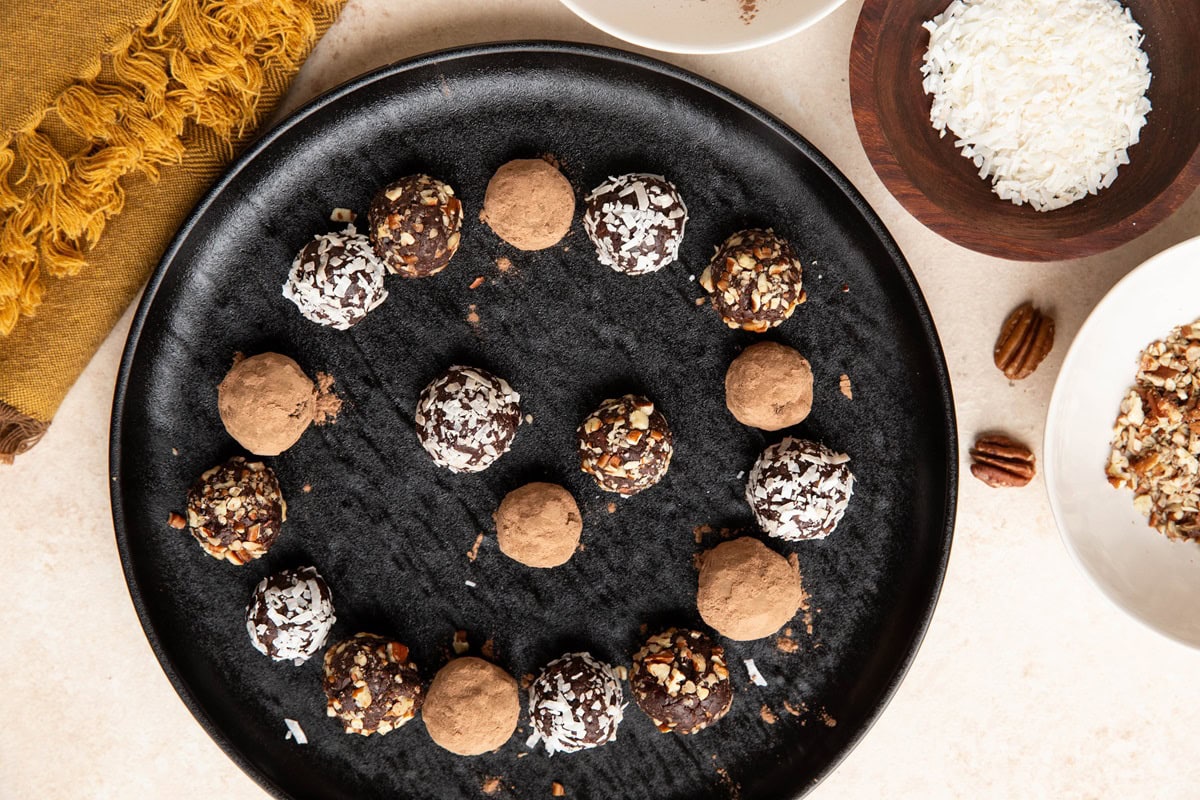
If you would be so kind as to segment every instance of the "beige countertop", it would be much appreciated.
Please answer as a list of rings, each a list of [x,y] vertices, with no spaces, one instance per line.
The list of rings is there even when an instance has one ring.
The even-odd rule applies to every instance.
[[[919,656],[892,703],[859,746],[811,796],[815,798],[894,797],[1190,798],[1200,796],[1200,765],[1192,742],[1200,726],[1200,654],[1157,636],[1112,607],[1078,572],[1058,539],[1040,476],[1024,490],[993,491],[966,474],[961,484],[955,543],[941,600]],[[0,612],[0,798],[262,798],[266,796],[203,732],[169,685],[147,644],[129,599],[115,548],[109,505],[107,443],[110,403],[130,312],[116,328],[72,391],[41,446],[0,472],[0,546],[7,603]],[[1013,264],[965,251],[923,228],[887,193],[869,166],[853,129],[846,73],[850,41],[860,2],[853,0],[816,26],[777,45],[744,54],[661,57],[726,85],[781,117],[831,158],[874,206],[905,252],[929,301],[949,361],[962,440],[999,425],[1040,448],[1045,408],[1066,347],[1092,306],[1119,278],[1150,255],[1200,232],[1200,193],[1155,231],[1109,254],[1063,264]],[[350,0],[341,19],[320,44],[293,88],[292,105],[372,67],[443,47],[501,39],[551,38],[621,45],[579,20],[553,0]],[[1034,376],[1013,387],[991,364],[991,345],[1005,313],[1029,297],[1055,310],[1059,333],[1054,351]]]

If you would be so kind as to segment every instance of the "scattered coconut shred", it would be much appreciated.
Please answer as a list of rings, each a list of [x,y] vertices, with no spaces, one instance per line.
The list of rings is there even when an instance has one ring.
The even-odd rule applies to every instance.
[[[1043,211],[1061,208],[1112,184],[1121,165],[1128,164],[1127,148],[1137,143],[1151,105],[1146,95],[1151,79],[1147,56],[1141,49],[1141,29],[1128,10],[1114,0],[954,0],[944,12],[922,26],[931,33],[922,68],[924,93],[932,95],[931,123],[944,136],[947,129],[957,137],[955,144],[979,169],[980,178],[991,178],[992,189],[999,197]]]

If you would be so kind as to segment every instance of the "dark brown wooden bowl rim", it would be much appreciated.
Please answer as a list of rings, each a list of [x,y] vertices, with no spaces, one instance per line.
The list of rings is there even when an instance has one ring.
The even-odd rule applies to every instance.
[[[880,120],[875,81],[875,59],[885,13],[892,0],[866,0],[857,21],[849,56],[849,76],[852,111],[860,141],[876,173],[890,193],[922,224],[955,244],[987,255],[1011,260],[1048,261],[1071,259],[1102,253],[1124,244],[1148,232],[1178,209],[1200,185],[1200,145],[1196,149],[1167,187],[1132,214],[1112,222],[1100,230],[1054,240],[1026,238],[1018,228],[1008,236],[966,228],[943,208],[928,198],[911,180],[904,165],[898,161]]]

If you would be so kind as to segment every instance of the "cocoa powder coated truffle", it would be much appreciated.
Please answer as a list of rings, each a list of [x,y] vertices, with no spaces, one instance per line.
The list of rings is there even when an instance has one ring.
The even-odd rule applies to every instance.
[[[246,611],[248,632],[254,648],[276,661],[291,661],[297,666],[305,662],[324,645],[329,632],[336,620],[330,589],[314,567],[302,567],[298,569],[287,569],[264,578],[256,587]]]
[[[734,640],[754,640],[774,634],[794,616],[803,598],[799,571],[783,556],[771,550],[755,538],[743,537],[722,543],[705,554],[700,568],[697,606],[703,620],[722,635]]]
[[[481,368],[461,366],[453,366],[429,384],[421,393],[414,416],[417,435],[423,447],[438,465],[459,473],[478,472],[487,468],[509,449],[521,421],[519,396],[506,381]]]
[[[698,732],[725,716],[732,704],[733,692],[723,648],[701,631],[671,628],[664,632],[650,637],[642,648],[635,653],[629,678],[635,702],[651,719],[661,731],[688,734]]]
[[[845,512],[853,492],[854,478],[849,468],[849,456],[834,451],[816,442],[788,437],[764,450],[750,472],[745,496],[759,524],[768,535],[790,541],[826,538],[837,526]]]
[[[570,559],[578,545],[582,529],[582,520],[577,503],[569,491],[557,484],[534,482],[521,487],[507,494],[493,516],[500,550],[512,559],[532,567],[547,568],[561,565]]]
[[[424,693],[416,667],[409,659],[409,651],[405,645],[371,633],[358,633],[354,637],[337,643],[327,650],[324,659],[324,689],[327,699],[327,716],[338,718],[346,732],[367,736],[373,734],[385,735],[411,721],[421,707]]]
[[[268,352],[242,359],[231,368],[218,387],[218,411],[228,433],[245,448],[256,455],[273,456],[281,453],[297,441],[312,422],[317,412],[317,388],[294,360],[281,354]]]
[[[618,177],[612,177],[594,189],[587,198],[583,222],[585,231],[595,247],[599,262],[627,275],[643,275],[659,270],[676,260],[688,218],[686,206],[674,185],[661,176],[642,174],[628,174]]]
[[[189,491],[187,499],[187,522],[193,536],[209,555],[240,566],[264,555],[280,536],[282,522],[286,519],[286,507],[275,473],[261,462],[247,462],[245,458],[238,456],[203,473]]]
[[[632,496],[658,483],[668,471],[673,452],[673,437],[665,417],[647,398],[633,394],[605,401],[583,421],[577,431],[577,441],[582,471],[592,476],[602,490]]]
[[[500,667],[478,658],[463,657],[452,660],[439,671],[430,685],[422,716],[427,730],[435,743],[454,754],[470,756],[482,754],[497,749],[510,739],[516,728],[520,712],[519,690],[516,681]]]
[[[500,167],[489,181],[480,218],[501,238],[518,249],[529,251],[545,249],[558,243],[568,232],[573,218],[575,203],[574,192],[570,184],[558,169],[543,159],[519,159],[508,162]]]
[[[448,184],[424,174],[402,177],[381,189],[373,199],[368,212],[369,235],[375,252],[389,271],[407,278],[420,278],[435,275],[446,267],[457,250],[461,240],[462,204]]]
[[[623,718],[624,701],[621,686],[611,666],[592,657],[588,652],[568,653],[550,662],[530,686],[528,708],[534,734],[529,741],[530,747],[541,739],[549,756],[559,752],[575,752],[596,747],[615,740],[618,727]]]
[[[792,348],[773,342],[759,342],[748,347],[730,364],[725,377],[726,404],[733,416],[743,424],[765,430],[772,431],[795,425],[804,420],[810,412],[813,398],[813,376],[810,364],[801,354]]]
[[[719,247],[699,279],[700,284],[711,296],[712,304],[728,327],[763,332],[780,324],[791,316],[802,297],[802,267],[790,244],[770,230],[750,229],[733,234]]]
[[[283,296],[295,304],[303,316],[315,323],[345,331],[358,323],[387,298],[388,294],[384,284],[385,268],[376,256],[367,238],[357,233],[352,224],[343,231],[319,235],[305,245],[297,255],[282,290]]]

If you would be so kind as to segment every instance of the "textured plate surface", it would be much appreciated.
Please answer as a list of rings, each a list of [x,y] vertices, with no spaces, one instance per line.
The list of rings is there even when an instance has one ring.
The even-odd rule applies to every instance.
[[[238,764],[279,797],[478,797],[485,775],[503,776],[508,797],[542,797],[560,780],[573,798],[727,798],[736,783],[743,798],[796,796],[819,780],[862,735],[901,679],[932,613],[949,549],[957,477],[952,402],[940,345],[912,275],[882,225],[844,178],[808,143],[747,102],[676,68],[615,51],[545,43],[490,46],[429,56],[371,74],[314,102],[256,145],[192,214],[152,280],[130,335],[114,407],[112,451],[114,517],[132,597],[163,668],[198,719]],[[797,553],[813,609],[812,634],[797,617],[798,653],[784,654],[770,641],[726,644],[737,692],[728,718],[696,736],[663,735],[632,705],[615,744],[581,754],[522,757],[526,724],[500,752],[468,760],[434,747],[419,720],[385,737],[349,737],[324,715],[319,657],[300,667],[273,663],[251,648],[241,615],[255,582],[279,567],[312,562],[331,584],[338,615],[337,638],[368,629],[408,643],[427,680],[445,660],[454,630],[468,629],[475,647],[491,637],[500,663],[518,676],[575,647],[620,664],[637,648],[640,625],[695,624],[695,526],[753,527],[740,478],[771,437],[738,425],[724,408],[722,378],[728,362],[754,337],[725,329],[690,278],[727,234],[748,225],[771,225],[794,242],[806,266],[807,303],[771,337],[796,346],[813,361],[817,392],[812,415],[796,431],[851,454],[858,490],[845,520],[829,540],[775,548]],[[188,534],[165,525],[199,472],[238,451],[217,417],[215,389],[236,351],[289,353],[308,370],[333,373],[346,404],[336,425],[313,429],[273,464],[290,507],[283,535],[268,557],[239,569],[205,556]],[[343,205],[364,214],[372,192],[390,178],[426,169],[456,187],[466,206],[462,248],[445,273],[418,282],[389,277],[389,301],[349,333],[320,328],[302,318],[278,291],[294,253]],[[607,175],[636,170],[663,173],[678,185],[692,212],[680,264],[633,280],[598,265],[578,222],[561,246],[528,255],[504,246],[477,218],[486,180],[505,159],[546,153],[556,155],[580,197]],[[520,428],[512,452],[483,474],[459,477],[433,467],[410,427],[418,391],[445,366],[462,362],[485,366],[509,379],[534,421]],[[572,430],[599,399],[632,390],[644,392],[666,413],[676,437],[675,461],[662,484],[630,500],[603,495],[577,469]],[[505,558],[488,535],[474,563],[466,555],[504,493],[532,477],[562,482],[578,496],[585,520],[582,550],[563,568],[535,572]],[[284,717],[298,719],[311,741],[304,748],[284,740]],[[741,663],[752,657],[771,685],[752,686]],[[842,372],[853,380],[853,401],[838,392]],[[515,268],[500,274],[494,261],[503,255]],[[774,725],[760,718],[763,704],[779,717]]]

